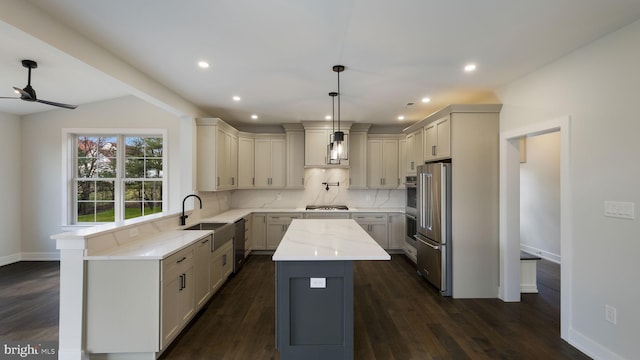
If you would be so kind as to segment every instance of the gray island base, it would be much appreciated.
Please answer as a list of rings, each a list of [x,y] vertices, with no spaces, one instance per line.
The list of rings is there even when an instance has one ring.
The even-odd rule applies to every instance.
[[[283,360],[290,359],[353,359],[353,260],[389,260],[390,256],[353,220],[341,219],[295,219],[292,223],[273,256],[276,266],[276,346]]]

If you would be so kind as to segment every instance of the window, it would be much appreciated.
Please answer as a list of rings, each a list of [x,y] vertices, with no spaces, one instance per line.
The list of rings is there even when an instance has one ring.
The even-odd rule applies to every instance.
[[[73,208],[72,224],[89,224],[111,222],[120,222],[124,220],[163,212],[164,166],[164,135],[117,134],[100,134],[94,135],[76,134],[72,136],[75,148],[74,155],[74,172],[71,192]]]

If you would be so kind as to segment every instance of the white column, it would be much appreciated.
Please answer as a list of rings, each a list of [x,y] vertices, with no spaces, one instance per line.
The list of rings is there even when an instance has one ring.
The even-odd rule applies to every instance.
[[[60,360],[81,360],[88,359],[83,348],[84,338],[84,279],[85,275],[84,256],[86,241],[82,238],[74,239],[57,239],[56,245],[60,252],[60,302],[59,325],[59,342],[58,355]]]

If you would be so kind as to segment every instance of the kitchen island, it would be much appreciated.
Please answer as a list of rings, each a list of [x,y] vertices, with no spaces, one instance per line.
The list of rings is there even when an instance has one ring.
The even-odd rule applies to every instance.
[[[282,359],[353,359],[353,260],[390,260],[390,255],[353,219],[294,219],[271,259],[276,262],[276,344]]]

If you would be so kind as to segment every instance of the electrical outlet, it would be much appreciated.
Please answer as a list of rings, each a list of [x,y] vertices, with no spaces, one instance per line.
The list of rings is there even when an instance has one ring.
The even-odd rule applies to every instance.
[[[613,324],[616,324],[617,320],[617,312],[616,308],[609,305],[605,305],[605,319],[609,322]]]
[[[629,219],[635,219],[634,208],[634,202],[624,202],[604,201],[604,215],[608,217],[613,217]]]
[[[138,230],[137,228],[133,228],[131,229],[130,230],[130,237],[134,237],[138,236]]]

